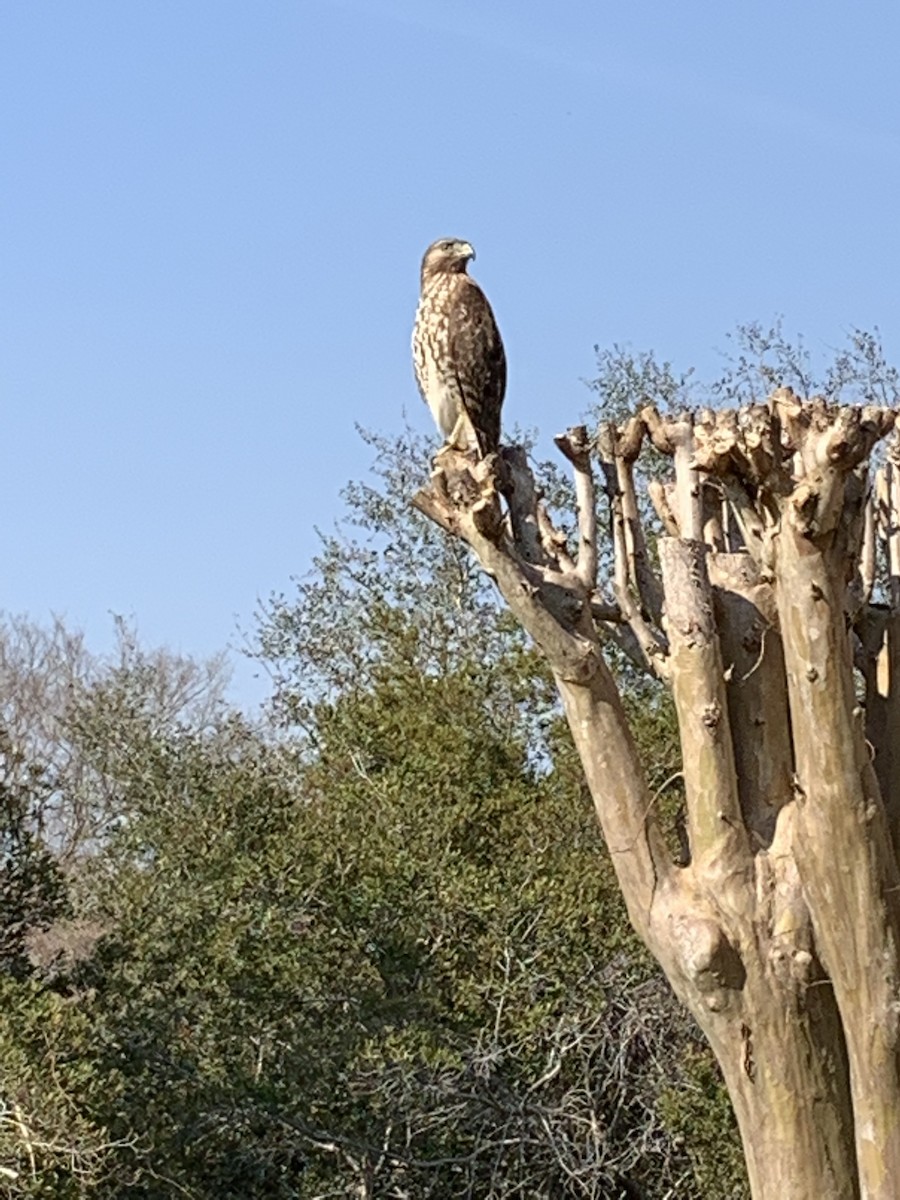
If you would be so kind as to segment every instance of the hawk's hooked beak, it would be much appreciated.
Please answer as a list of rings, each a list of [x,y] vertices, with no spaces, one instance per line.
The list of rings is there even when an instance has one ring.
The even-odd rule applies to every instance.
[[[476,255],[473,247],[467,242],[463,242],[458,244],[458,251],[459,257],[471,260],[475,260]]]

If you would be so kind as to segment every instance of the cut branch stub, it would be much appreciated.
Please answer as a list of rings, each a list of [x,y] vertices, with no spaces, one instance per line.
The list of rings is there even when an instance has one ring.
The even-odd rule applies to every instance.
[[[579,540],[575,570],[578,579],[587,592],[591,592],[596,588],[598,563],[597,542],[596,494],[591,462],[591,443],[584,426],[576,426],[554,439],[557,446],[574,467]]]
[[[474,463],[466,453],[445,449],[437,458],[430,486],[418,493],[413,502],[421,511],[450,532],[466,541],[497,583],[511,609],[548,658],[554,670],[563,678],[587,680],[597,668],[600,656],[590,608],[593,588],[586,586],[564,548],[564,538],[555,530],[538,492],[523,448],[505,447],[500,469],[495,459]],[[496,480],[498,470],[503,470],[502,489],[507,501],[507,513],[502,514]]]
[[[642,418],[632,418],[620,430],[611,422],[605,422],[599,428],[597,438],[598,454],[605,481],[612,519],[614,558],[614,593],[629,622],[640,621],[645,625],[648,620],[659,622],[662,610],[662,586],[652,566],[647,548],[636,491],[634,472],[634,463],[644,439],[645,427]],[[640,639],[646,643],[645,628]],[[656,639],[658,646],[662,645],[662,639]]]

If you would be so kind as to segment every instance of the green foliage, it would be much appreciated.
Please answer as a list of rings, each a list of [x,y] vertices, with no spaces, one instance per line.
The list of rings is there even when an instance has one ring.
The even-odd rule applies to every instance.
[[[562,877],[553,860],[571,855],[557,811],[551,813],[522,746],[512,746],[485,719],[477,687],[464,675],[456,679],[420,678],[417,690],[405,693],[391,680],[370,698],[354,697],[318,712],[316,761],[296,772],[284,750],[265,748],[248,729],[233,723],[212,739],[185,734],[160,739],[132,725],[126,754],[111,762],[110,739],[91,727],[106,769],[126,792],[131,819],[106,852],[95,916],[112,929],[79,976],[79,985],[106,999],[97,1070],[105,1085],[96,1110],[119,1137],[129,1130],[144,1146],[133,1195],[155,1176],[214,1194],[292,1194],[299,1168],[333,1178],[334,1169],[307,1160],[331,1156],[319,1144],[347,1145],[338,1177],[348,1177],[355,1153],[373,1158],[390,1125],[400,1123],[404,1159],[446,1157],[448,1143],[470,1155],[465,1130],[410,1132],[455,1080],[477,1081],[475,1062],[487,1015],[497,1020],[496,965],[508,962],[514,929],[527,923],[531,955],[547,972],[529,1024],[558,1018],[568,985],[559,961],[562,944],[585,975],[593,944],[618,901],[585,866],[596,857],[597,835],[586,814],[570,808],[581,866]],[[541,926],[534,917],[553,902],[562,926]],[[503,987],[533,989],[536,982],[519,968]],[[539,838],[547,857],[538,873],[527,851]],[[290,1157],[295,1181],[279,1183]],[[127,1115],[128,1126],[116,1126],[116,1111]]]
[[[741,325],[728,338],[728,349],[724,355],[725,369],[720,378],[712,383],[709,390],[716,403],[739,404],[762,403],[776,387],[788,386],[805,399],[819,394],[832,403],[871,403],[895,407],[900,399],[900,372],[888,363],[881,345],[879,330],[866,331],[851,327],[842,348],[829,348],[826,354],[813,355],[801,336],[793,340],[785,336],[782,321],[779,317],[768,328],[757,322]]]
[[[841,347],[824,347],[814,354],[801,336],[787,337],[780,316],[767,325],[755,321],[740,325],[726,336],[722,371],[716,378],[700,381],[691,368],[682,371],[648,351],[635,351],[626,346],[595,347],[598,375],[587,384],[596,397],[589,414],[594,421],[624,421],[646,405],[653,404],[664,414],[707,405],[711,407],[763,403],[774,389],[786,385],[805,398],[820,395],[835,403],[870,403],[896,407],[900,398],[900,372],[888,362],[882,347],[879,330],[850,329]]]
[[[694,386],[692,369],[679,374],[669,361],[659,362],[653,352],[635,352],[626,347],[615,345],[611,349],[595,346],[598,374],[588,385],[597,397],[593,411],[597,419],[621,422],[646,405],[654,405],[663,413],[690,407]]]
[[[349,514],[336,534],[322,537],[322,550],[308,575],[297,583],[296,597],[274,596],[263,612],[258,634],[259,656],[274,673],[276,706],[285,720],[306,720],[310,703],[341,694],[345,687],[367,687],[378,664],[413,666],[437,674],[459,659],[495,661],[508,643],[523,643],[522,635],[501,611],[494,591],[463,546],[443,536],[433,523],[409,508],[409,498],[425,481],[421,467],[429,461],[426,443],[409,432],[400,443],[365,433],[376,454],[373,484],[352,484],[343,492]]]
[[[77,977],[99,1005],[95,1070],[103,1085],[92,1098],[92,1109],[119,1135],[137,1137],[137,1151],[128,1195],[155,1196],[182,1187],[197,1195],[294,1195],[282,1185],[285,1151],[277,1122],[268,1116],[269,1067],[276,1067],[285,1046],[300,1041],[308,1055],[308,1071],[324,1070],[331,1049],[316,1017],[323,1000],[315,995],[320,968],[313,945],[295,931],[307,912],[294,852],[305,852],[294,833],[301,810],[283,750],[267,747],[241,722],[232,719],[210,734],[179,731],[162,736],[134,725],[119,761],[110,761],[100,729],[92,728],[106,770],[114,773],[130,818],[106,848],[94,901],[95,916],[110,930]]]
[[[42,840],[36,822],[49,786],[39,766],[25,764],[4,731],[0,741],[0,923],[0,1111],[0,1191],[5,1195],[79,1196],[88,1184],[100,1179],[111,1150],[103,1130],[79,1109],[81,1085],[90,1077],[90,1065],[78,1052],[89,1024],[83,1012],[46,988],[36,972],[30,952],[33,941],[69,912],[67,888],[56,858]]]
[[[66,910],[66,895],[62,876],[56,859],[43,842],[36,828],[34,819],[38,798],[46,792],[47,786],[40,767],[23,767],[22,756],[14,748],[5,730],[0,730],[0,974],[22,979],[28,974],[27,939],[31,931],[46,928]]]
[[[377,1195],[624,1196],[624,1181],[651,1197],[687,1180],[693,1165],[659,1118],[655,1095],[681,1069],[671,1044],[697,1046],[685,1020],[630,934],[574,760],[556,722],[547,735],[558,765],[532,764],[525,741],[491,720],[481,671],[461,671],[445,676],[386,673],[373,689],[319,704],[315,713],[315,754],[298,757],[232,719],[210,733],[157,732],[133,704],[127,742],[104,735],[103,720],[83,722],[84,752],[98,754],[130,817],[95,866],[94,917],[110,931],[72,979],[93,1026],[83,1112],[134,1149],[122,1154],[114,1195],[310,1196],[372,1184]],[[120,711],[105,698],[99,714]]]
[[[698,1195],[742,1199],[746,1194],[745,1169],[740,1144],[734,1135],[734,1123],[725,1087],[720,1074],[708,1055],[695,1049],[690,1052],[682,1087],[665,1086],[660,1096],[660,1109],[669,1130],[684,1146],[692,1165],[692,1182]],[[710,1152],[717,1145],[720,1153]]]
[[[314,1196],[372,1185],[375,1194],[454,1196],[661,1196],[691,1177],[692,1161],[661,1120],[656,1097],[668,1082],[685,1085],[675,1047],[696,1046],[694,1034],[630,933],[570,744],[557,715],[545,718],[544,754],[535,762],[518,707],[547,698],[546,684],[522,647],[512,644],[507,663],[465,663],[442,675],[418,669],[408,655],[374,669],[368,685],[315,704],[303,752],[226,714],[199,730],[161,719],[151,673],[117,669],[93,684],[74,707],[69,733],[88,770],[102,777],[121,821],[72,888],[81,912],[102,933],[92,953],[28,983],[7,1006],[19,1014],[0,1052],[7,1079],[16,1079],[27,1136],[10,1123],[1,1163],[18,1174],[19,1195],[164,1197]],[[491,680],[510,698],[515,674],[519,699],[493,710]],[[50,1082],[41,1071],[49,1054],[56,1065]],[[648,750],[665,726],[647,730]],[[32,1165],[29,1146],[46,1143]]]
[[[84,1092],[97,1084],[90,1048],[92,1025],[90,1015],[70,997],[62,997],[35,979],[19,980],[0,978],[0,1006],[4,1015],[0,1027],[0,1076],[3,1085],[0,1100],[0,1194],[7,1196],[45,1196],[66,1200],[87,1194],[107,1177],[117,1158],[128,1155],[127,1144],[113,1145],[103,1127],[91,1120],[82,1103]]]

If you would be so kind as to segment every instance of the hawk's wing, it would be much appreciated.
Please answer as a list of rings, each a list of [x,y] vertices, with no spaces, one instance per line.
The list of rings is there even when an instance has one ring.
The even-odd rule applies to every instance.
[[[451,361],[456,366],[456,380],[461,400],[477,436],[482,456],[498,451],[500,434],[500,415],[506,387],[506,359],[503,344],[490,304],[478,284],[466,274],[454,276],[454,294],[449,309],[448,341]]]

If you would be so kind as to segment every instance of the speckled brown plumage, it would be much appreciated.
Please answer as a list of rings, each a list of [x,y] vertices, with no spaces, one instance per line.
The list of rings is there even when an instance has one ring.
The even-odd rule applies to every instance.
[[[422,261],[420,297],[413,336],[413,354],[417,385],[448,445],[460,449],[476,448],[482,457],[499,450],[500,416],[506,385],[506,361],[502,341],[490,305],[478,284],[466,272],[467,262],[475,256],[471,244],[457,239],[439,239],[428,248]]]

